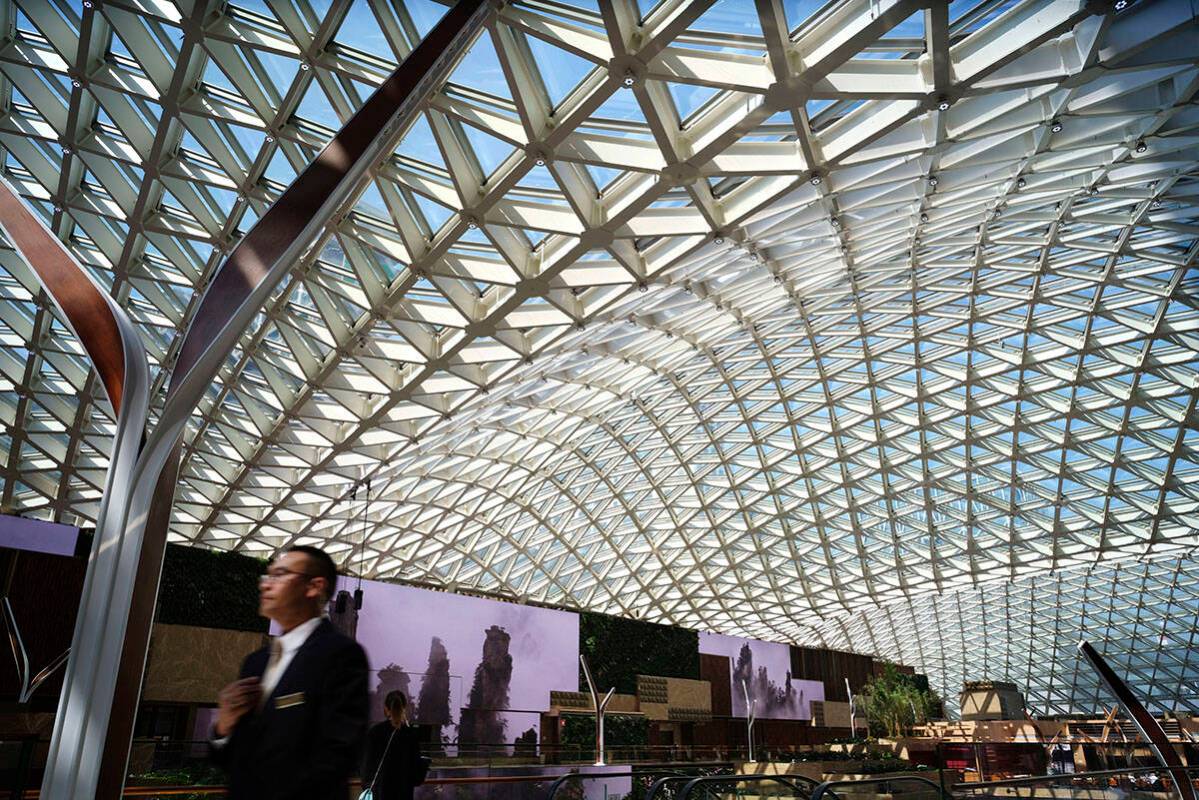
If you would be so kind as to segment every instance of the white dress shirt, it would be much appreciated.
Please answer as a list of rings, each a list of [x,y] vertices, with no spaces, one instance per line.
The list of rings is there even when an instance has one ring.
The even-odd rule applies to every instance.
[[[289,666],[296,653],[322,621],[323,617],[316,616],[298,625],[289,631],[275,638],[281,647],[281,656],[274,665],[269,664],[266,670],[260,679],[259,686],[263,698],[268,698]]]

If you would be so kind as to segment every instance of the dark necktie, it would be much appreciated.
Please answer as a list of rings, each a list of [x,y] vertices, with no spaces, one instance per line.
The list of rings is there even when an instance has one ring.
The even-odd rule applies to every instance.
[[[278,666],[282,656],[282,646],[279,638],[272,638],[270,645],[270,653],[264,673],[264,677],[270,675],[274,681],[274,686],[278,684],[278,675],[272,675],[272,671]],[[259,710],[265,707],[268,696],[271,692],[266,691],[264,686],[264,690],[260,694],[258,706]],[[273,686],[271,690],[273,693]]]

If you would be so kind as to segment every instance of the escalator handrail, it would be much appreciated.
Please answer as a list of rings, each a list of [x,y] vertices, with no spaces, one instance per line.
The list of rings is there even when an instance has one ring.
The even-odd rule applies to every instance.
[[[802,794],[815,800],[812,793],[817,786],[817,782],[805,776],[795,775],[737,774],[731,775],[718,775],[697,777],[686,783],[678,796],[677,800],[688,800],[697,786],[713,783],[725,783],[732,782],[741,783],[753,781],[773,781],[789,787],[795,791],[797,795]],[[801,784],[810,784],[802,787]]]
[[[826,794],[831,793],[835,798],[836,794],[832,787],[839,786],[860,786],[887,782],[908,781],[923,783],[936,790],[941,800],[950,800],[943,787],[937,783],[924,777],[909,775],[895,775],[891,776],[882,776],[860,780],[848,781],[844,780],[836,781],[826,781],[817,785],[809,800],[822,800]]]
[[[670,776],[656,780],[647,792],[644,800],[654,800],[660,790],[667,784],[673,782],[687,782],[695,776]],[[705,796],[713,800],[721,800],[720,796],[705,788]]]
[[[658,794],[667,784],[674,783],[685,783],[697,776],[686,776],[669,776],[660,778],[653,783],[647,791],[644,800],[655,800]],[[723,775],[701,776],[706,777],[726,779],[731,779],[739,776],[731,774]],[[717,797],[709,790],[705,789],[710,796]],[[802,776],[783,776],[786,777],[796,777],[808,780]],[[761,776],[766,777],[775,778],[780,776]],[[813,787],[816,781],[812,781]],[[788,780],[787,784],[792,785]]]
[[[683,773],[675,770],[661,769],[644,770],[624,772],[568,772],[558,777],[551,783],[547,796],[547,800],[555,800],[556,795],[562,785],[568,781],[574,779],[620,778],[625,777],[635,778],[643,775],[666,774],[676,777],[688,777]]]
[[[647,791],[644,800],[654,800],[661,788],[669,783],[676,782],[685,782],[693,776],[667,776],[655,780]]]

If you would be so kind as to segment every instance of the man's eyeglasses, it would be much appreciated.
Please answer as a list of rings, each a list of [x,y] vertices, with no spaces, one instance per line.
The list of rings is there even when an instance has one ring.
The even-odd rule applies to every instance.
[[[283,579],[291,575],[300,576],[306,578],[318,577],[309,574],[280,567],[274,567],[269,569],[258,577],[260,582],[271,582]]]

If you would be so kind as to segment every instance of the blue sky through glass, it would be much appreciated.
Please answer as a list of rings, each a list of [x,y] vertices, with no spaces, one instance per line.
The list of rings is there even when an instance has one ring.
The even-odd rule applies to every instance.
[[[447,11],[447,5],[429,0],[405,0],[404,7],[408,13],[419,36],[423,39]]]
[[[299,60],[265,50],[256,53],[266,70],[275,88],[280,96],[284,94],[290,86],[300,68]]]
[[[298,116],[335,130],[340,128],[341,122],[320,85],[319,81],[313,80],[309,85],[297,109]]]
[[[247,157],[252,158],[257,155],[265,140],[265,133],[259,130],[231,123],[226,128],[243,149]]]
[[[340,43],[385,59],[394,60],[395,56],[371,8],[368,0],[354,0],[335,38]]]
[[[553,107],[557,108],[563,100],[595,67],[592,63],[567,51],[549,44],[538,37],[528,36],[526,40],[533,58],[536,63]]]
[[[450,76],[451,82],[503,98],[510,99],[511,95],[500,63],[489,35],[483,33],[474,43]]]
[[[442,165],[443,161],[430,127],[423,115],[416,118],[396,149],[398,153],[428,164]]]
[[[276,149],[265,171],[265,176],[269,179],[286,186],[290,184],[296,176],[296,171],[289,162],[282,149]]]
[[[694,112],[701,107],[719,91],[712,87],[688,84],[674,83],[669,83],[668,86],[677,108],[681,120],[686,120]]]
[[[332,5],[332,0],[308,0],[315,14],[318,19],[324,19],[328,14]]]
[[[913,14],[887,33],[885,38],[921,38],[925,35],[924,16],[924,11],[922,10]]]
[[[205,65],[203,76],[203,80],[205,83],[225,89],[235,94],[238,94],[237,90],[215,60],[209,59]]]
[[[521,179],[518,185],[523,187],[532,188],[551,189],[558,190],[559,186],[549,171],[547,167],[543,167],[533,166]]]
[[[490,176],[495,170],[515,149],[510,143],[486,133],[478,128],[468,125],[463,125],[462,128],[472,148],[477,156],[484,174]]]
[[[755,36],[762,36],[760,21],[753,0],[718,0],[690,26],[692,30],[701,30]]]
[[[637,5],[640,12],[642,20],[644,20],[649,17],[655,7],[659,5],[659,0],[637,0]]]
[[[275,19],[274,14],[263,0],[236,0],[232,5],[248,10],[271,19]]]
[[[584,165],[598,188],[603,189],[613,180],[621,174],[621,170],[590,164]]]
[[[593,112],[592,117],[602,119],[645,123],[645,119],[635,95],[631,90],[622,88],[614,93],[601,105]],[[607,135],[636,135],[632,133],[623,134],[615,131],[607,131]]]
[[[790,30],[794,31],[802,25],[826,4],[818,0],[784,0],[783,5],[786,21]]]

